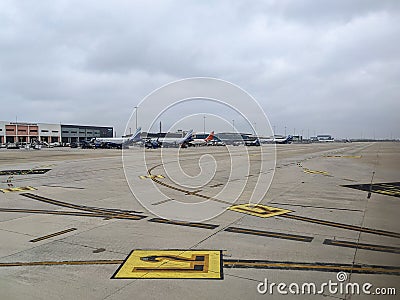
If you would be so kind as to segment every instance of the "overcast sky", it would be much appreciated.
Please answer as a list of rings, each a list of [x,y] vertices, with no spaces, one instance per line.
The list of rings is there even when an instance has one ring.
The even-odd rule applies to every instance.
[[[288,133],[308,133],[327,133],[340,137],[400,137],[400,1],[365,0],[361,1],[300,1],[158,1],[88,1],[33,1],[1,0],[0,8],[0,120],[13,121],[18,115],[18,121],[68,123],[114,126],[121,135],[134,107],[151,91],[171,81],[196,76],[216,77],[239,85],[258,100],[278,133],[284,133],[285,125]],[[201,121],[195,131],[203,131]]]

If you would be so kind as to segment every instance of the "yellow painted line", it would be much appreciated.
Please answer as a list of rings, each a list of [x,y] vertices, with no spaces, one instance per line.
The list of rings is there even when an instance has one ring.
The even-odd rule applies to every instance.
[[[161,179],[166,178],[162,175],[142,175],[138,177],[141,179],[152,179],[157,178]]]
[[[312,223],[340,228],[361,232],[369,233],[379,235],[392,237],[396,238],[400,238],[400,233],[392,232],[381,230],[362,227],[351,225],[323,220],[304,217],[291,214],[285,214],[280,217],[282,217],[304,221]]]
[[[86,211],[98,213],[102,214],[109,218],[115,217],[116,218],[120,217],[127,218],[133,218],[135,219],[140,218],[144,218],[140,215],[134,215],[130,213],[126,212],[117,211],[113,211],[109,209],[101,208],[96,208],[88,207],[83,205],[79,205],[65,202],[44,197],[35,194],[29,193],[23,193],[21,195],[32,199],[51,204],[58,206],[71,208],[83,211]]]
[[[255,260],[227,259],[221,260],[222,251],[217,251],[213,250],[209,251],[204,250],[205,254],[200,254],[192,256],[184,255],[182,253],[190,252],[185,250],[175,250],[180,253],[171,256],[171,250],[164,250],[170,252],[166,255],[158,255],[142,256],[145,260],[136,261],[137,265],[136,267],[134,259],[128,264],[129,255],[127,260],[98,260],[76,261],[48,261],[0,263],[0,267],[57,266],[65,265],[76,266],[99,265],[112,265],[117,264],[121,265],[112,278],[125,279],[121,277],[116,277],[117,274],[127,275],[126,279],[135,278],[162,278],[173,279],[177,278],[190,279],[195,274],[199,275],[202,267],[203,271],[207,261],[208,263],[208,272],[211,277],[195,277],[202,279],[223,279],[223,275],[222,268],[241,268],[274,269],[309,271],[336,272],[343,271],[351,273],[370,274],[400,275],[400,268],[391,266],[359,265],[332,264],[326,263],[308,263]],[[140,271],[145,274],[139,277],[132,277],[131,274]],[[217,254],[212,256],[206,256],[211,252],[217,252]],[[199,256],[205,256],[202,260],[195,260]],[[212,274],[214,268],[220,274]],[[156,274],[163,277],[148,277]],[[180,277],[179,272],[184,273],[184,277]],[[124,267],[126,274],[121,273]],[[210,263],[214,257],[216,261]],[[219,258],[219,266],[216,265]],[[149,254],[148,250],[140,250],[145,251]],[[153,271],[156,266],[159,268]],[[193,270],[188,269],[193,266]],[[196,253],[201,250],[195,250]],[[157,254],[162,251],[156,251]],[[135,270],[138,266],[139,270]],[[166,277],[169,273],[170,277]],[[207,275],[207,272],[202,273]],[[167,270],[170,268],[174,270]]]
[[[45,210],[27,209],[16,209],[4,208],[0,208],[0,212],[22,213],[39,214],[65,215],[70,216],[75,216],[94,217],[105,218],[112,219],[110,218],[122,219],[139,220],[145,218],[146,218],[146,216],[138,215],[114,215],[110,213],[98,213],[84,212],[78,211],[80,212],[60,211]]]
[[[242,213],[248,214],[259,217],[266,218],[274,216],[276,216],[288,213],[293,211],[284,209],[267,206],[259,204],[239,204],[241,205],[236,205],[228,207],[228,209],[234,211]]]
[[[129,279],[133,278],[140,279],[153,279],[157,278],[172,279],[223,279],[222,264],[222,252],[218,250],[134,250],[111,278],[117,279]]]
[[[167,224],[184,226],[201,228],[210,229],[214,229],[218,227],[219,225],[210,224],[204,223],[186,222],[182,221],[170,220],[159,218],[154,218],[147,221],[151,222]]]
[[[38,190],[35,188],[30,186],[27,186],[23,187],[15,187],[4,189],[0,189],[0,191],[4,193],[15,192],[22,192],[31,191]]]
[[[23,170],[4,170],[0,171],[0,176],[3,175],[23,175],[40,174],[44,174],[52,169],[25,169]]]
[[[374,266],[348,265],[317,263],[305,263],[277,262],[259,261],[233,260],[224,260],[223,266],[227,268],[251,268],[274,269],[297,270],[326,271],[331,272],[346,271],[356,273],[377,274],[400,275],[400,267]]]
[[[324,242],[324,244],[329,245],[346,247],[355,248],[359,249],[376,251],[394,253],[400,253],[400,248],[398,247],[387,246],[381,245],[367,244],[344,241],[327,239]]]
[[[166,183],[159,180],[155,177],[151,177],[152,176],[151,171],[155,168],[161,165],[162,164],[158,165],[157,165],[148,170],[148,173],[150,177],[152,181],[158,184],[166,187],[170,189],[178,191],[186,194],[189,195],[191,194],[191,191],[185,190],[181,188],[177,187],[171,185]],[[194,193],[193,196],[198,197],[209,200],[230,205],[233,204],[227,201],[217,199],[212,197],[197,193]]]
[[[383,190],[382,190],[373,190],[372,192],[383,194],[391,195],[392,196],[396,195],[400,195],[400,191]]]
[[[229,227],[224,230],[224,231],[236,233],[240,233],[254,235],[267,237],[285,239],[300,241],[305,242],[311,242],[314,238],[309,236],[304,236],[289,234],[282,233],[272,232],[257,230],[241,228],[233,227]]]
[[[77,230],[77,228],[71,228],[69,229],[68,229],[54,233],[47,235],[34,239],[30,240],[30,242],[36,242],[51,238],[57,236],[70,232]]]
[[[0,263],[0,267],[10,267],[29,266],[47,266],[68,265],[92,265],[113,264],[121,264],[125,261],[123,260],[91,260],[87,261],[53,261],[31,262],[20,262],[4,263]]]

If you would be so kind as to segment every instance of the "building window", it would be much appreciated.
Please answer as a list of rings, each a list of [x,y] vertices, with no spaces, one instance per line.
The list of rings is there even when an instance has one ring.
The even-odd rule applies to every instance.
[[[13,132],[15,130],[13,129],[8,129],[7,127],[6,131],[9,132]]]
[[[77,131],[71,131],[71,133],[75,133],[76,135]]]
[[[58,131],[57,130],[53,130],[52,133],[58,133]]]
[[[62,131],[62,133],[69,133],[69,131]]]
[[[41,130],[41,132],[48,132],[48,130]]]

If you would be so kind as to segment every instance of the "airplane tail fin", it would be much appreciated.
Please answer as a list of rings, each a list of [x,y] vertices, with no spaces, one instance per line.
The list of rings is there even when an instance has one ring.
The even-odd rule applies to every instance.
[[[133,135],[128,139],[126,143],[131,143],[136,142],[140,140],[141,140],[141,127],[139,127]]]
[[[192,129],[190,130],[189,130],[183,139],[183,143],[184,142],[191,140],[192,138],[193,133],[193,129]]]
[[[212,131],[205,139],[206,142],[211,141],[213,140],[214,136],[214,131]]]

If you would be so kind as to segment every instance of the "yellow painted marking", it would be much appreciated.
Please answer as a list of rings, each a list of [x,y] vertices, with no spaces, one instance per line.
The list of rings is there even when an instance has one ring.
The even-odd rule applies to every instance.
[[[373,190],[373,192],[378,193],[385,194],[393,196],[396,195],[400,195],[400,191],[383,190],[382,190]]]
[[[29,266],[47,266],[68,265],[90,265],[111,264],[119,264],[123,263],[123,260],[93,260],[89,261],[50,261],[28,262],[18,262],[4,263],[0,263],[0,267],[10,267]]]
[[[148,179],[148,178],[150,179],[159,178],[161,179],[166,178],[162,175],[143,175],[138,177],[141,179]]]
[[[329,175],[329,173],[325,171],[312,170],[307,168],[303,168],[303,172],[306,173],[310,174],[314,174]]]
[[[192,279],[222,279],[221,258],[221,251],[209,250],[134,250],[128,257],[113,277],[117,279],[123,279],[138,278],[143,279],[160,278],[173,279],[171,278]]]
[[[228,208],[229,209],[238,212],[253,215],[259,217],[265,218],[280,215],[287,213],[292,212],[292,211],[284,209],[267,206],[259,204],[241,204],[239,205],[235,205]]]
[[[23,192],[37,190],[37,189],[30,186],[26,186],[24,187],[16,187],[4,189],[0,189],[0,191],[4,193],[13,192]]]

